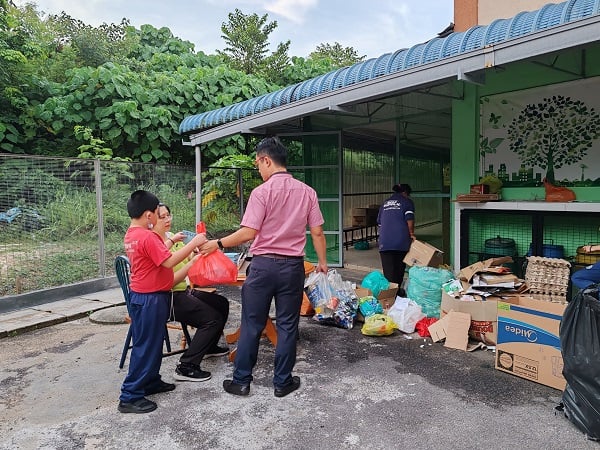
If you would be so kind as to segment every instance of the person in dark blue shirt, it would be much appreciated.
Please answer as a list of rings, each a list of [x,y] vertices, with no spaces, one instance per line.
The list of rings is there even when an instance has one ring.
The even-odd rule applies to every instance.
[[[585,267],[585,268],[575,271],[571,277],[571,281],[573,285],[580,289],[584,289],[594,284],[600,283],[600,261]],[[600,251],[600,245],[587,245],[583,247],[583,252],[588,253]]]
[[[415,238],[414,231],[414,204],[410,196],[412,189],[408,184],[395,184],[392,189],[394,193],[380,206],[377,222],[379,227],[379,236],[378,243],[383,272],[386,279],[391,282],[397,283],[399,288],[396,294],[404,298],[406,294],[402,286],[406,265],[403,261],[410,248],[412,242]]]

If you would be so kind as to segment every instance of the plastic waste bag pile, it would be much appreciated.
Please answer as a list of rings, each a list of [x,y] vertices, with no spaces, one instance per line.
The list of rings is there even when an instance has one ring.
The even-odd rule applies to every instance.
[[[314,272],[309,275],[305,283],[305,291],[315,312],[313,319],[323,324],[332,325],[347,329],[353,328],[354,322],[358,307],[358,299],[350,281],[344,281],[339,273],[333,269],[326,274],[319,272]]]

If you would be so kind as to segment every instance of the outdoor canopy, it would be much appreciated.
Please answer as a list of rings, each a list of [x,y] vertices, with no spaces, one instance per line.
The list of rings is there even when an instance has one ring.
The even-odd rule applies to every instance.
[[[214,110],[186,117],[180,124],[179,131],[184,137],[184,145],[197,145],[239,133],[260,133],[265,126],[323,111],[343,111],[354,104],[452,79],[481,82],[484,69],[596,41],[599,33],[600,0],[570,0],[559,4],[548,4],[536,11],[520,13],[510,19],[499,19],[486,26],[475,26],[464,32],[452,33],[446,37],[438,38],[342,68],[271,93]]]

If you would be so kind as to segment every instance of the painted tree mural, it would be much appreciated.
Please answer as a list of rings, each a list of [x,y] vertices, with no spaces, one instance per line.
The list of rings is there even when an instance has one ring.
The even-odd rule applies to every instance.
[[[546,179],[551,182],[555,182],[554,169],[567,165],[575,164],[585,156],[595,140],[600,137],[600,115],[592,108],[587,106],[584,102],[558,95],[543,99],[540,103],[527,105],[512,121],[508,128],[507,132],[510,143],[510,150],[518,154],[523,165],[527,167],[537,166],[546,170]]]

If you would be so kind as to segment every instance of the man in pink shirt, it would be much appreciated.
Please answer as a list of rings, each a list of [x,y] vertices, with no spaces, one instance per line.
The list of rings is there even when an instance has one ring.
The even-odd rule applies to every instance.
[[[256,165],[264,182],[252,191],[239,230],[221,239],[208,241],[201,249],[202,254],[207,254],[219,248],[233,247],[253,239],[250,250],[253,256],[248,276],[242,287],[242,313],[239,339],[234,365],[233,380],[224,380],[223,385],[226,392],[236,395],[249,395],[252,372],[257,359],[260,338],[268,318],[271,301],[275,298],[277,337],[273,380],[275,397],[283,397],[300,387],[300,377],[291,375],[296,359],[296,345],[304,281],[304,249],[306,242],[306,229],[308,225],[318,260],[317,271],[326,273],[328,269],[326,259],[326,242],[322,226],[324,222],[315,190],[294,178],[286,170],[287,150],[277,137],[270,137],[262,140],[256,147]]]

